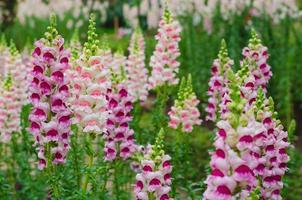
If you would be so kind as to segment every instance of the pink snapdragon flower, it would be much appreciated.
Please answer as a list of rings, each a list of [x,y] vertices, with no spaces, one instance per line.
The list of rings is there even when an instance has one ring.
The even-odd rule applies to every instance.
[[[118,156],[123,159],[126,159],[132,156],[132,155],[136,149],[136,146],[134,142],[134,131],[129,127],[129,123],[132,119],[130,112],[132,109],[132,99],[128,92],[126,88],[123,84],[119,84],[109,89],[106,96],[107,100],[107,109],[109,113],[106,126],[106,131],[103,136],[105,140],[105,145],[104,149],[105,153],[105,160],[111,161],[116,159],[117,155]]]
[[[159,24],[158,34],[156,36],[157,44],[154,51],[150,61],[150,65],[152,69],[151,75],[149,78],[149,89],[153,89],[157,87],[157,86],[161,86],[165,84],[172,85],[176,85],[178,82],[177,74],[179,70],[180,63],[177,60],[180,54],[179,45],[181,28],[178,22],[172,18],[170,11],[165,9],[163,17]]]
[[[289,161],[289,157],[286,151],[290,144],[288,141],[288,136],[287,132],[282,129],[284,129],[279,120],[277,120],[275,115],[274,108],[274,104],[272,98],[267,99],[264,94],[258,95],[257,104],[260,108],[257,114],[257,120],[262,123],[265,128],[261,135],[257,135],[257,139],[260,144],[262,149],[262,153],[259,158],[260,162],[258,164],[254,169],[255,173],[260,177],[261,183],[261,194],[262,198],[267,199],[273,199],[277,200],[283,198],[280,196],[283,185],[282,179],[287,169],[287,162]],[[262,99],[258,97],[262,97]]]
[[[126,70],[127,76],[127,83],[129,90],[130,95],[134,98],[134,101],[140,100],[138,101],[144,102],[147,100],[148,92],[148,71],[145,66],[145,43],[141,30],[137,29],[136,29],[131,38],[130,44],[128,50],[129,50],[129,54],[127,62]]]
[[[21,102],[17,92],[18,89],[15,84],[16,84],[11,75],[9,74],[6,78],[2,84],[0,91],[1,91],[0,100],[0,142],[4,142],[5,143],[9,142],[14,132],[19,132],[20,130],[20,115],[23,103],[24,102]]]
[[[217,131],[214,144],[215,148],[215,151],[211,153],[211,160],[210,164],[212,171],[205,181],[207,188],[203,196],[207,200],[212,200],[216,199],[220,200],[229,199],[231,200],[236,198],[241,199],[246,199],[249,195],[257,186],[257,178],[253,170],[257,166],[259,161],[256,155],[260,155],[261,150],[253,139],[256,135],[262,133],[264,129],[261,123],[257,122],[254,117],[252,112],[245,112],[244,110],[246,102],[245,98],[241,98],[240,89],[240,84],[244,78],[240,76],[240,73],[234,75],[232,71],[229,71],[228,78],[228,85],[230,97],[230,102],[226,103],[229,110],[228,115],[223,119],[217,122],[218,131]]]
[[[228,83],[227,77],[227,73],[234,63],[228,56],[228,53],[225,41],[223,40],[221,44],[221,48],[218,55],[218,58],[214,60],[213,64],[211,68],[211,74],[212,76],[209,82],[208,97],[209,95],[208,104],[206,111],[207,113],[206,120],[210,121],[214,121],[213,122],[217,120],[217,114],[224,115],[228,111],[225,105],[229,102],[228,93],[227,83]],[[219,112],[220,109],[220,114]]]
[[[136,200],[147,200],[151,195],[154,199],[159,200],[171,200],[169,194],[171,187],[172,182],[171,177],[172,167],[170,163],[171,157],[163,152],[162,148],[163,138],[163,131],[162,129],[157,138],[155,145],[152,146],[151,150],[146,153],[143,157],[140,163],[141,172],[136,175],[136,183],[134,187],[134,192]]]
[[[240,93],[242,98],[246,100],[245,110],[247,111],[252,108],[257,96],[257,91],[259,88],[258,86],[257,88],[256,80],[253,75],[249,70],[249,65],[248,60],[244,59],[241,63],[241,68],[238,73],[240,73],[243,78],[242,77],[242,82],[238,84],[241,84],[240,89]]]
[[[202,121],[202,120],[198,119],[200,118],[200,113],[197,107],[199,103],[199,101],[196,96],[193,90],[191,76],[189,75],[187,79],[187,81],[184,77],[181,82],[180,87],[178,93],[178,98],[179,99],[175,100],[175,104],[171,109],[168,114],[170,118],[169,124],[169,128],[170,127],[174,129],[181,128],[182,131],[188,133],[192,132],[194,124],[195,125],[200,125]]]
[[[269,56],[267,47],[266,47],[261,44],[261,40],[258,37],[257,33],[253,30],[252,33],[252,37],[249,42],[249,45],[243,49],[242,53],[245,59],[248,61],[249,65],[249,69],[254,77],[255,81],[255,87],[262,87],[266,93],[266,87],[269,81],[272,76],[271,66],[267,63]]]
[[[10,48],[10,60],[8,66],[8,72],[12,75],[15,87],[15,91],[17,96],[18,96],[18,101],[20,101],[21,105],[21,107],[26,104],[28,103],[28,88],[32,77],[29,75],[31,70],[31,66],[27,65],[29,64],[23,61],[21,54],[18,51],[15,45],[16,44],[11,43]]]
[[[110,72],[108,68],[102,61],[101,56],[92,56],[87,62],[83,63],[79,62],[80,64],[76,67],[76,71],[75,77],[72,82],[74,92],[70,100],[72,109],[75,115],[75,119],[74,123],[77,123],[84,133],[91,133],[102,134],[105,130],[106,121],[107,117],[106,106],[107,102],[105,96],[107,89],[110,88],[110,81],[108,81],[108,76]]]
[[[13,132],[20,132],[20,116],[22,108],[27,102],[27,93],[28,85],[27,74],[28,70],[26,65],[22,61],[21,56],[13,43],[12,42],[9,48],[5,47],[8,53],[7,56],[8,59],[4,59],[2,64],[5,69],[3,84],[1,87],[1,91],[2,91],[0,95],[1,103],[0,102],[1,116],[0,122],[1,130],[0,141],[5,142],[9,142],[11,138]]]
[[[229,113],[225,119],[221,120],[217,123],[218,130],[216,136],[214,145],[216,151],[211,153],[211,160],[210,164],[212,171],[206,180],[207,188],[204,194],[204,199],[212,200],[213,199],[246,199],[259,187],[263,199],[281,199],[280,192],[283,186],[281,179],[287,169],[286,164],[289,159],[285,149],[290,145],[287,141],[287,135],[279,121],[275,119],[272,102],[266,98],[262,88],[258,89],[258,94],[252,102],[251,105],[247,98],[242,98],[243,88],[254,82],[245,77],[253,77],[249,72],[243,73],[246,69],[242,68],[236,75],[229,74],[229,87],[231,100],[227,105],[229,109]],[[254,92],[250,89],[246,89],[245,95]]]
[[[33,57],[33,68],[32,73],[33,79],[30,85],[30,97],[29,99],[33,107],[29,116],[30,125],[29,130],[36,140],[35,145],[37,146],[39,162],[39,169],[43,169],[52,163],[47,162],[48,158],[54,164],[59,164],[64,163],[69,147],[69,137],[71,133],[71,114],[72,114],[66,105],[67,100],[70,94],[69,91],[68,81],[66,78],[65,73],[69,66],[70,53],[63,47],[64,39],[59,35],[58,35],[53,23],[48,29],[50,31],[45,33],[45,37],[35,42],[35,49],[32,55]]]
[[[69,100],[70,104],[75,116],[74,123],[77,124],[81,131],[85,133],[103,134],[106,129],[106,122],[108,115],[106,110],[107,102],[106,97],[107,89],[111,87],[110,75],[111,77],[110,68],[112,60],[112,55],[110,50],[102,50],[98,49],[99,42],[97,39],[97,35],[95,32],[95,27],[94,16],[91,16],[89,23],[88,40],[84,45],[83,52],[80,57],[75,63],[75,66],[70,71],[68,76],[72,77],[71,83],[73,91],[71,98]]]

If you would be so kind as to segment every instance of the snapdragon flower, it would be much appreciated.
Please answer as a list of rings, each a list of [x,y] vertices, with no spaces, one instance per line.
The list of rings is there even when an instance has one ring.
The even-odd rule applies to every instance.
[[[183,132],[187,132],[188,133],[192,132],[194,124],[195,125],[200,125],[202,121],[202,120],[199,119],[200,115],[200,113],[197,107],[199,103],[199,101],[196,96],[193,90],[192,85],[192,79],[190,74],[187,79],[183,78],[180,85],[178,93],[178,97],[175,101],[175,103],[172,107],[168,114],[170,118],[169,124],[169,128],[170,127],[174,129],[180,128]]]
[[[267,62],[269,56],[267,47],[263,46],[255,30],[252,30],[252,36],[247,47],[244,48],[242,52],[244,58],[248,64],[249,69],[254,77],[255,81],[255,86],[256,88],[261,87],[266,91],[266,87],[269,81],[272,76],[272,73],[271,68]]]
[[[270,199],[277,200],[282,199],[281,195],[281,190],[283,187],[282,177],[283,177],[287,169],[287,162],[289,161],[289,157],[286,151],[290,144],[288,141],[288,135],[281,123],[277,118],[277,113],[275,112],[273,98],[266,98],[265,94],[259,89],[257,100],[255,104],[255,113],[257,121],[261,123],[265,127],[264,131],[257,135],[256,137],[258,141],[258,146],[261,146],[262,153],[260,153],[258,165],[254,168],[255,174],[259,176],[260,182],[260,186],[261,197],[264,199]]]
[[[157,86],[161,86],[165,84],[170,85],[176,85],[178,82],[177,74],[178,74],[180,63],[176,60],[180,56],[179,45],[181,28],[179,22],[172,18],[172,15],[169,10],[165,9],[162,19],[159,23],[159,27],[158,32],[155,38],[157,42],[156,46],[150,61],[150,65],[152,69],[151,75],[149,78],[149,89],[153,89],[157,87]]]
[[[142,34],[140,29],[136,29],[131,38],[130,44],[128,50],[129,50],[129,54],[126,67],[127,79],[127,83],[129,90],[130,95],[134,98],[134,102],[138,100],[142,102],[145,102],[147,98],[148,94],[148,71],[145,66],[145,42]]]
[[[136,175],[136,183],[134,187],[135,198],[138,200],[147,200],[151,197],[157,200],[170,200],[169,191],[170,193],[172,181],[171,178],[172,167],[170,163],[171,157],[164,152],[163,145],[164,133],[162,128],[156,139],[156,141],[149,151],[146,152],[141,160],[140,164],[141,172]]]
[[[17,91],[16,83],[13,79],[11,74],[9,74],[3,82],[0,89],[1,93],[0,98],[0,142],[6,143],[10,141],[11,138],[13,133],[21,131],[20,130],[20,116],[22,105],[23,105],[19,98]]]
[[[98,47],[99,41],[95,32],[96,29],[93,15],[91,15],[89,22],[88,41],[84,45],[83,52],[79,59],[77,60],[76,65],[69,74],[73,77],[72,81],[73,93],[70,99],[70,104],[75,116],[74,123],[78,124],[81,131],[85,133],[89,133],[102,134],[105,130],[106,127],[107,113],[106,109],[107,101],[105,96],[108,88],[110,88],[111,83],[109,79],[110,77],[110,70],[108,60],[105,54],[97,55],[101,53]]]
[[[33,57],[33,68],[32,73],[33,79],[30,85],[30,101],[33,107],[29,116],[30,125],[29,130],[35,139],[35,145],[37,146],[39,162],[38,169],[43,169],[53,164],[60,164],[64,163],[68,151],[70,147],[69,142],[69,137],[71,133],[71,113],[66,104],[69,94],[68,80],[66,78],[65,73],[69,67],[70,54],[63,46],[64,40],[58,33],[55,27],[55,19],[53,15],[51,19],[51,24],[48,28],[48,32],[45,33],[45,37],[35,42],[35,49],[32,55]]]
[[[108,89],[106,98],[108,102],[107,106],[107,110],[109,114],[107,120],[106,131],[103,136],[105,140],[105,145],[104,149],[105,153],[105,160],[112,161],[119,157],[123,159],[126,159],[132,156],[136,149],[136,146],[134,142],[134,131],[129,127],[129,123],[132,119],[130,112],[132,109],[132,99],[128,92],[126,87],[121,83],[117,84],[114,84],[112,88]]]
[[[271,100],[266,99],[262,88],[259,88],[255,98],[250,104],[250,98],[242,98],[243,91],[246,91],[245,95],[255,92],[245,87],[252,82],[247,77],[253,77],[246,64],[235,76],[231,70],[228,76],[230,81],[228,85],[230,92],[230,101],[227,105],[229,109],[229,113],[225,119],[220,120],[217,124],[218,129],[214,143],[215,151],[211,153],[211,160],[210,164],[212,171],[206,180],[207,188],[204,194],[204,199],[212,200],[213,199],[246,199],[259,189],[262,198],[267,199],[281,199],[280,192],[283,185],[281,178],[284,174],[286,169],[286,164],[289,158],[285,151],[289,144],[287,141],[287,134],[278,120],[276,120]]]
[[[241,98],[240,93],[240,88],[238,83],[242,81],[238,74],[234,75],[231,69],[228,73],[230,98],[232,100],[228,103],[229,113],[227,118],[217,122],[218,131],[217,131],[214,144],[215,148],[215,151],[211,153],[211,160],[210,164],[212,171],[208,176],[205,182],[207,184],[207,188],[204,194],[204,199],[209,200],[229,200],[237,198],[240,199],[246,199],[250,193],[257,185],[257,180],[252,169],[249,154],[253,149],[253,137],[256,133],[257,124],[253,118],[249,116],[249,112],[244,112],[244,108],[246,103],[245,99]]]
[[[213,64],[211,68],[211,72],[212,76],[209,82],[208,97],[209,95],[208,104],[208,105],[206,109],[207,115],[206,120],[211,121],[216,121],[218,113],[219,114],[223,116],[228,111],[226,105],[229,101],[227,84],[228,84],[227,75],[228,69],[229,71],[234,63],[228,56],[228,53],[225,41],[223,39],[221,43],[221,48],[218,55],[218,58],[214,60]]]

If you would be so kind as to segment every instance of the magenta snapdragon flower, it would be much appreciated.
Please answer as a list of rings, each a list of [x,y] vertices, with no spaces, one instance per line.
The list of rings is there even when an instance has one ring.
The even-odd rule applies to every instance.
[[[35,49],[33,53],[32,73],[33,79],[29,87],[30,93],[30,101],[33,107],[29,116],[30,125],[29,130],[35,139],[35,145],[37,146],[39,162],[39,169],[43,169],[52,163],[55,164],[59,164],[64,163],[68,151],[70,147],[69,142],[69,137],[71,133],[71,113],[66,104],[69,94],[68,80],[66,78],[65,73],[69,66],[70,53],[63,47],[64,43],[64,39],[58,34],[53,21],[45,35],[45,37],[35,42]]]
[[[229,81],[230,101],[227,105],[229,112],[225,119],[220,120],[217,124],[218,130],[216,134],[214,145],[216,151],[211,153],[211,160],[210,164],[212,171],[206,180],[207,188],[204,194],[204,199],[212,200],[217,199],[246,199],[255,192],[259,188],[260,191],[258,195],[265,199],[281,199],[280,194],[283,184],[281,179],[287,169],[286,164],[289,159],[285,149],[290,145],[287,141],[287,134],[280,123],[276,118],[272,102],[272,99],[266,99],[263,89],[259,88],[253,101],[251,103],[250,98],[242,98],[243,94],[253,94],[254,92],[248,85],[255,82],[248,78],[253,77],[246,66],[235,75],[231,75],[234,73],[229,73]]]
[[[208,97],[209,95],[208,104],[206,110],[207,113],[206,120],[215,122],[219,117],[216,116],[218,115],[223,116],[228,111],[226,107],[226,105],[229,101],[227,83],[228,85],[227,74],[228,70],[231,69],[231,68],[234,63],[228,56],[228,53],[225,41],[223,40],[221,44],[221,48],[218,55],[218,58],[214,60],[213,64],[211,68],[211,74],[212,76],[209,82]]]
[[[259,134],[255,137],[257,140],[258,144],[261,148],[261,151],[257,157],[259,161],[254,169],[255,174],[259,176],[261,188],[261,194],[262,198],[266,199],[270,199],[277,200],[282,199],[281,195],[281,190],[283,187],[282,177],[283,177],[287,169],[287,164],[289,160],[289,157],[287,153],[287,149],[290,144],[288,141],[288,134],[280,122],[277,118],[272,98],[267,99],[264,93],[258,92],[258,96],[256,104],[259,111],[256,114],[257,119],[264,127],[264,131]]]
[[[107,110],[109,114],[107,120],[106,131],[103,136],[105,140],[105,145],[104,149],[105,153],[105,160],[111,161],[117,159],[115,158],[119,157],[123,159],[126,159],[132,156],[136,149],[136,146],[134,142],[134,131],[129,127],[129,123],[132,119],[130,112],[132,109],[132,99],[126,87],[122,83],[116,85],[110,89],[109,88],[106,96],[108,102],[107,106]]]
[[[267,84],[272,76],[271,66],[267,63],[269,56],[267,47],[266,47],[261,44],[261,40],[258,37],[257,33],[253,30],[252,33],[252,37],[249,42],[248,46],[243,49],[242,52],[244,59],[248,61],[249,65],[248,64],[249,68],[255,80],[255,87],[262,87],[265,92],[266,92],[266,90]]]
[[[163,140],[164,134],[162,129],[157,138],[155,143],[143,156],[141,160],[140,165],[141,171],[136,176],[136,183],[134,187],[134,192],[136,200],[147,200],[151,197],[157,200],[171,200],[169,193],[171,189],[172,180],[171,177],[172,167],[170,163],[171,157],[165,153],[162,149],[163,145]]]

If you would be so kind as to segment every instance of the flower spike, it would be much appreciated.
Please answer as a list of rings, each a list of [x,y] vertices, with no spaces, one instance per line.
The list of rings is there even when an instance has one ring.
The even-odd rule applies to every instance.
[[[169,124],[169,128],[170,127],[174,129],[181,128],[182,131],[187,133],[192,132],[194,124],[195,125],[200,125],[202,121],[199,119],[200,115],[199,111],[197,107],[199,103],[199,101],[197,98],[192,86],[192,78],[190,73],[187,78],[187,79],[183,77],[180,84],[178,94],[174,104],[168,114],[170,118]]]

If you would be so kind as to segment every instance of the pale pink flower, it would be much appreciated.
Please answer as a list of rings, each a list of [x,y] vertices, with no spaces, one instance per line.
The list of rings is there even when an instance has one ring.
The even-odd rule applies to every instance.
[[[178,80],[177,76],[179,69],[180,63],[176,60],[180,55],[179,45],[181,28],[177,20],[172,19],[171,13],[166,9],[163,17],[159,23],[159,27],[158,32],[155,38],[157,42],[156,46],[150,61],[150,65],[152,69],[151,75],[149,78],[149,89],[153,89],[157,87],[157,86],[161,86],[165,84],[169,85],[173,85],[177,84],[179,80]]]
[[[129,46],[129,54],[126,67],[127,79],[126,83],[127,83],[130,95],[132,96],[135,101],[138,100],[142,102],[145,102],[147,98],[148,94],[148,71],[145,66],[145,42],[142,34],[140,30],[138,29],[133,33]]]
[[[180,128],[182,132],[186,132],[188,133],[192,132],[194,124],[195,125],[200,125],[202,121],[201,119],[200,121],[200,113],[197,107],[199,103],[199,101],[193,91],[192,84],[191,76],[189,75],[188,79],[183,79],[181,82],[178,93],[178,99],[175,100],[175,104],[171,108],[171,109],[168,114],[170,118],[169,124],[169,128],[170,127],[174,129]]]

